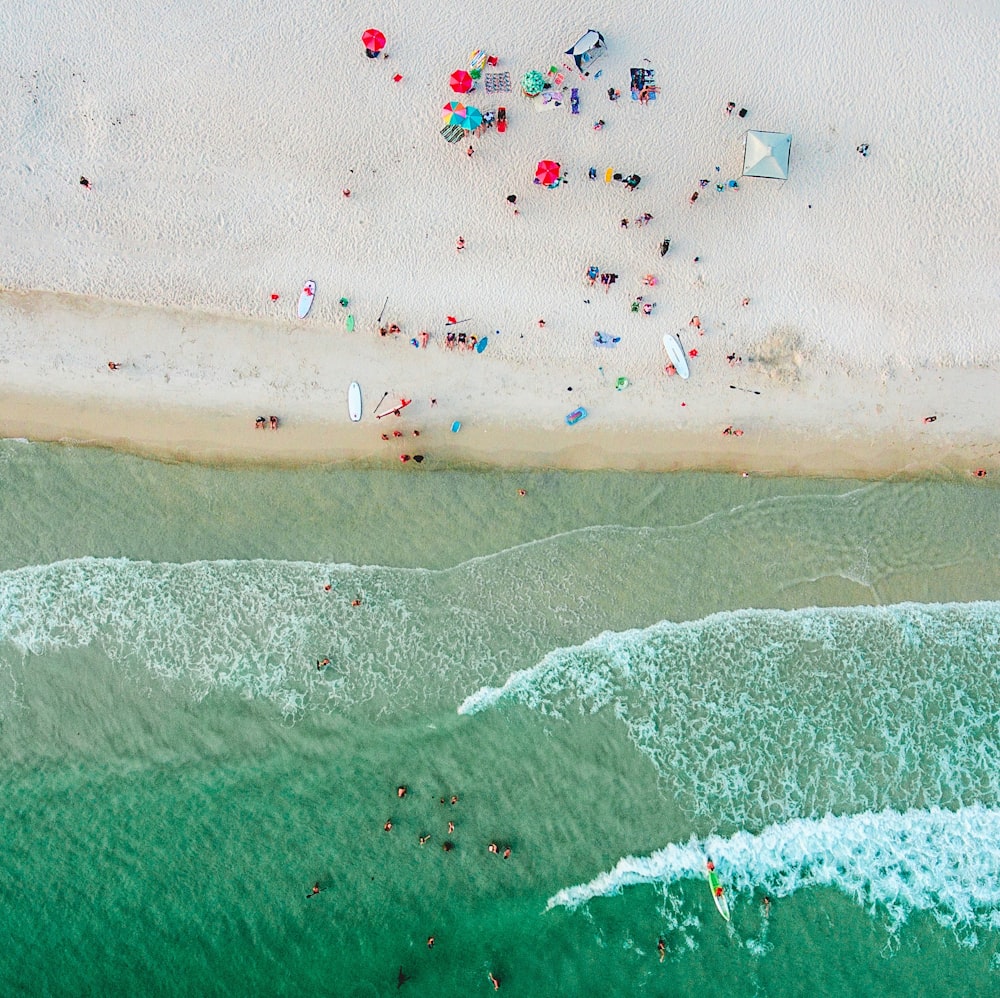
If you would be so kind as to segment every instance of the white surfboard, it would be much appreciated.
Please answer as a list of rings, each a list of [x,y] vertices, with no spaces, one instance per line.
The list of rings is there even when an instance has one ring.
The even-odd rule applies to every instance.
[[[298,316],[301,320],[307,316],[312,306],[314,298],[316,285],[315,281],[309,280],[304,285],[298,304]]]
[[[360,421],[362,416],[362,398],[360,386],[357,382],[352,382],[349,388],[348,395],[348,408],[351,421]]]
[[[663,335],[663,342],[669,356],[671,362],[679,375],[682,379],[687,379],[690,374],[686,356],[683,349],[678,340],[672,335],[668,333]]]

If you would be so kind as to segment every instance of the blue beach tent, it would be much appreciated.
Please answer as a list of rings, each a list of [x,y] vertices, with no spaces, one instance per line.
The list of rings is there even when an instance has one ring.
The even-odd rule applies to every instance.
[[[606,52],[606,45],[604,37],[596,30],[590,29],[565,53],[573,58],[578,69],[582,72],[586,71],[590,65]]]

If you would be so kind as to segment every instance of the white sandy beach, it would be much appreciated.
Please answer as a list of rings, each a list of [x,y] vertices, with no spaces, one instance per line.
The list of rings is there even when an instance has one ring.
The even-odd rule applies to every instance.
[[[50,6],[16,2],[0,29],[0,107],[8,140],[0,150],[0,435],[101,442],[145,452],[197,458],[282,461],[395,458],[403,446],[380,441],[382,431],[420,427],[428,459],[590,467],[727,467],[773,472],[883,474],[906,470],[1000,468],[997,210],[1000,134],[990,105],[999,83],[997,10],[990,4],[774,5],[761,11],[735,4],[577,6],[348,4],[326,13],[291,1],[269,6],[183,0],[166,8],[140,2],[112,13],[96,1]],[[439,134],[449,77],[477,47],[497,56],[514,92],[469,94],[470,105],[508,109],[509,128],[450,145]],[[567,72],[565,85],[579,88],[581,112],[542,110],[518,91],[522,73],[567,62],[562,53],[589,27],[603,32],[609,51],[586,80]],[[747,127],[793,134],[787,182],[740,177]],[[664,374],[666,331],[697,352],[688,382]],[[456,328],[490,340],[484,354],[444,349],[447,315],[470,320]],[[659,93],[647,107],[628,99],[629,67],[654,66]],[[415,399],[403,420],[374,421],[370,410],[384,393]],[[531,184],[539,159],[559,160],[569,182],[553,191]],[[345,394],[351,380],[361,382],[368,410],[361,424],[348,423]],[[359,36],[369,26],[386,32],[388,59],[367,60]],[[305,321],[294,317],[304,280],[318,282],[314,309]],[[602,180],[606,168],[643,177],[636,192]],[[619,276],[608,292],[583,280],[588,265]],[[280,432],[254,432],[254,416],[277,413]],[[377,319],[387,297],[384,321],[402,326],[400,337],[380,338]],[[614,350],[593,347],[595,329],[622,337]],[[649,317],[629,311],[637,294],[657,303]],[[562,416],[580,404],[590,416],[570,429]],[[722,113],[728,99],[749,110],[745,119]],[[431,335],[427,350],[409,345],[422,329]],[[737,440],[719,432],[730,423],[746,430]],[[714,190],[733,177],[740,189]]]

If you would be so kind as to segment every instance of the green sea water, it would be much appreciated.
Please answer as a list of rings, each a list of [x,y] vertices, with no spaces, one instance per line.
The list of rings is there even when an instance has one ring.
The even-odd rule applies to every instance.
[[[20,995],[386,995],[433,995],[492,994],[491,971],[507,995],[987,995],[1000,989],[1000,602],[1000,499],[990,484],[963,480],[868,483],[727,476],[401,469],[226,470],[149,462],[108,452],[0,442],[0,909],[2,993]],[[716,914],[702,871],[712,855],[734,911],[728,925]]]

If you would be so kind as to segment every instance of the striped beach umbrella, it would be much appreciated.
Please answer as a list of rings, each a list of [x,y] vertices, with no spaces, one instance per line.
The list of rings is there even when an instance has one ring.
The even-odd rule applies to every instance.
[[[461,103],[452,101],[443,107],[443,119],[446,125],[455,125],[467,130],[472,130],[478,127],[482,122],[482,114],[477,108],[468,106]]]
[[[484,69],[488,58],[487,52],[480,49],[476,49],[470,54],[469,61],[469,72],[474,78],[478,78]]]

